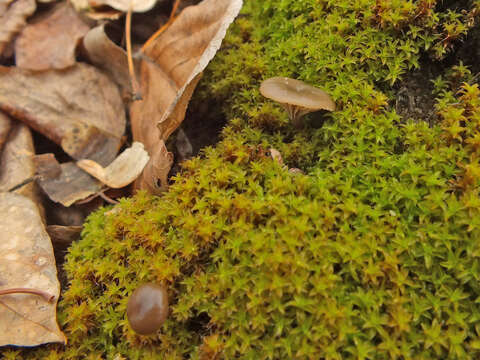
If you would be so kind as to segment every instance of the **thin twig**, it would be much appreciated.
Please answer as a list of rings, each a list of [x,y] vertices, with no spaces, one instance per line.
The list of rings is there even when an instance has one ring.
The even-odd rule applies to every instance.
[[[108,196],[103,192],[99,192],[99,194],[98,195],[104,200],[108,203],[111,204],[116,205],[114,204],[119,204],[119,201],[117,201],[113,199]]]
[[[102,193],[108,190],[106,187],[102,189],[86,198],[78,201],[74,203],[78,205],[85,204],[91,201],[97,197],[101,195],[99,194]]]
[[[36,175],[32,177],[30,177],[24,180],[20,183],[16,185],[15,185],[9,189],[8,190],[7,192],[13,192],[26,185],[36,180],[39,177]]]
[[[132,90],[133,93],[132,98],[133,101],[142,99],[139,86],[137,82],[134,67],[132,56],[131,33],[132,9],[132,5],[131,2],[126,16],[126,46],[127,50],[128,68],[131,80]]]
[[[175,2],[172,8],[172,10],[168,21],[148,39],[141,49],[141,52],[145,52],[146,50],[150,45],[152,43],[168,28],[175,19],[175,14],[179,6],[181,0],[175,0]]]
[[[12,288],[10,289],[0,290],[0,295],[16,294],[20,293],[37,295],[43,298],[48,302],[51,303],[55,300],[55,296],[41,290],[29,288]]]

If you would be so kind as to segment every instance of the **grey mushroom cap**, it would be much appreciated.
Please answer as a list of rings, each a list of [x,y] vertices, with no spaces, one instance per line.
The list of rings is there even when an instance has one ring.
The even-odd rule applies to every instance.
[[[324,110],[335,111],[335,103],[327,93],[320,89],[305,83],[302,81],[285,77],[273,77],[262,82],[260,89],[261,94],[268,98],[283,104],[287,104],[291,106],[296,106],[302,108],[303,113],[320,110]]]
[[[322,90],[313,86],[307,84],[299,80],[283,77],[275,77],[263,81],[260,87],[260,91],[262,95],[279,103],[285,108],[293,124],[296,128],[300,128],[304,126],[301,120],[302,116],[313,111],[324,110],[335,111],[335,104],[328,94]]]

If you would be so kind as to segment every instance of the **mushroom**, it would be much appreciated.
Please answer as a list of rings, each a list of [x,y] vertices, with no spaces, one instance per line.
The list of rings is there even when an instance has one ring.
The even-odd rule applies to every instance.
[[[146,335],[154,333],[159,329],[166,319],[168,314],[168,295],[165,287],[154,283],[147,283],[140,286],[133,292],[128,301],[127,308],[127,318],[133,330],[140,335]]]
[[[278,102],[286,109],[293,124],[297,128],[301,128],[303,124],[300,120],[302,116],[310,112],[317,111],[322,109],[331,111],[335,111],[335,104],[331,98],[327,93],[320,89],[307,84],[302,81],[285,77],[274,77],[261,82],[260,91],[263,96]]]

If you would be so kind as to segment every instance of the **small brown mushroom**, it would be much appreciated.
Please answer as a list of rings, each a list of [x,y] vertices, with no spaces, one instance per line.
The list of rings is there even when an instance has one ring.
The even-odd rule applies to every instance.
[[[297,128],[301,128],[303,124],[300,120],[302,116],[310,112],[321,110],[335,111],[335,104],[331,98],[327,93],[320,89],[307,84],[299,80],[283,77],[273,77],[262,82],[260,89],[261,95],[278,102],[286,109],[293,124]]]
[[[127,306],[127,318],[133,330],[140,335],[146,335],[154,333],[159,329],[166,319],[168,314],[168,295],[165,287],[154,283],[147,283],[138,287],[132,294],[129,299]]]

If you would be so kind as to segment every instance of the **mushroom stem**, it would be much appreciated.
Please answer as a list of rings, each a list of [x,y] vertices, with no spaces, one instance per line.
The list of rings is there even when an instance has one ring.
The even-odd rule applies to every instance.
[[[51,303],[55,298],[55,296],[41,290],[29,288],[12,288],[10,289],[0,290],[0,295],[16,294],[20,293],[37,295],[43,298],[48,302]]]
[[[297,105],[286,104],[282,104],[282,105],[287,112],[291,121],[295,128],[299,129],[303,128],[304,124],[301,120],[303,116],[312,111],[309,109],[307,109]]]

